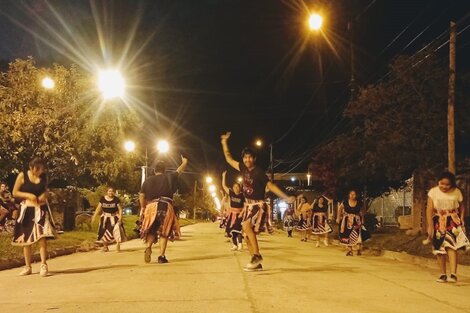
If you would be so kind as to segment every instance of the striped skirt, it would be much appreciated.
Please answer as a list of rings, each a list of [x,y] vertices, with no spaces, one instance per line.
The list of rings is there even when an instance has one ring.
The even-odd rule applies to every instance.
[[[100,218],[100,221],[98,229],[98,236],[96,242],[98,243],[107,244],[120,243],[126,241],[126,235],[122,224],[118,222],[120,220],[116,214],[107,213],[103,213]]]
[[[317,235],[326,234],[332,232],[332,229],[329,224],[325,213],[314,213],[313,218],[312,234]]]
[[[22,203],[20,209],[20,214],[14,229],[12,241],[12,245],[19,246],[29,246],[36,242],[42,238],[55,238],[55,230],[53,221],[51,215],[51,213],[47,205],[37,206],[28,206],[24,203]]]
[[[354,214],[345,214],[342,218],[340,224],[339,234],[340,244],[351,247],[362,243],[361,233],[362,229],[361,216]]]

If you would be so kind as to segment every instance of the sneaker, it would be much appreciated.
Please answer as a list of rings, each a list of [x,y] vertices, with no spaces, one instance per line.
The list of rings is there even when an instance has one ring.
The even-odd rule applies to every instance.
[[[263,269],[262,264],[258,264],[257,266],[253,268],[249,268],[245,267],[244,270],[245,271],[249,272],[254,271],[262,271]]]
[[[150,263],[151,259],[151,256],[152,252],[151,248],[146,248],[144,254],[144,259],[145,263]]]
[[[231,251],[236,251],[237,249],[237,245],[232,245]]]
[[[40,269],[39,275],[42,277],[45,277],[49,275],[48,271],[48,267],[47,264],[41,264]]]
[[[241,251],[243,247],[242,243],[239,243],[237,246],[237,250],[240,251]]]
[[[244,267],[248,269],[253,269],[257,267],[263,260],[262,256],[260,255],[253,255],[250,262]]]
[[[444,274],[440,276],[436,281],[436,282],[443,283],[447,282],[447,276]]]
[[[347,256],[353,256],[353,252],[352,251],[348,251],[346,255]]]
[[[451,274],[447,281],[450,283],[457,283],[458,280],[456,275],[455,274]]]
[[[164,256],[159,256],[157,262],[160,264],[165,264],[170,262],[166,259],[166,257]]]
[[[329,246],[328,241],[326,238],[323,242],[325,246]]]
[[[30,267],[26,266],[25,266],[21,272],[20,271],[19,276],[26,276],[31,274],[32,272],[32,268],[29,266]]]
[[[121,251],[120,248],[120,243],[117,243],[116,246],[116,252],[120,252]]]
[[[318,241],[317,240],[316,245],[317,248],[320,247],[320,242]]]

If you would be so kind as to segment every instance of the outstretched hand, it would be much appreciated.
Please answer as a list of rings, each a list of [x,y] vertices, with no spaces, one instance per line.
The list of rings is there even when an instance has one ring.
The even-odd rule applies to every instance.
[[[221,141],[226,141],[230,138],[231,132],[226,132],[226,133],[221,135]]]

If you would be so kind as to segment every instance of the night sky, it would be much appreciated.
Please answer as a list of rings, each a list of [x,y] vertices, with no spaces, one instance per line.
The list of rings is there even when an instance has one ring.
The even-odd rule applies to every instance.
[[[311,150],[344,128],[342,112],[349,99],[350,57],[348,22],[352,21],[357,85],[373,84],[387,72],[387,64],[399,53],[413,54],[445,31],[451,19],[459,22],[459,31],[469,26],[470,1],[398,0],[349,0],[315,1],[245,0],[90,1],[33,1],[1,0],[0,39],[0,56],[3,71],[11,59],[34,56],[40,65],[77,62],[87,70],[91,70],[90,64],[116,64],[123,55],[124,72],[129,81],[129,93],[147,105],[150,114],[145,114],[149,125],[148,134],[142,135],[149,145],[157,137],[170,137],[178,152],[187,154],[192,162],[191,171],[221,171],[224,165],[218,136],[224,131],[232,130],[231,147],[236,157],[242,147],[251,144],[258,136],[268,144],[274,142],[274,158],[283,161],[275,170],[305,172]],[[457,70],[469,69],[470,30],[466,29],[457,39]],[[322,10],[326,20],[324,35],[309,33],[305,23],[309,10]],[[261,165],[267,167],[267,145],[260,154]],[[439,52],[444,59],[448,49],[446,45]]]

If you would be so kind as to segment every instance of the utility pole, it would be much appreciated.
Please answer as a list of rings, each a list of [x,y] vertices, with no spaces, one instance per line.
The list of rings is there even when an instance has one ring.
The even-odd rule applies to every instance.
[[[450,30],[449,53],[449,75],[448,98],[448,162],[448,170],[455,174],[456,170],[455,165],[455,124],[454,120],[455,102],[455,88],[456,66],[456,23],[452,21],[450,23]]]
[[[273,159],[273,145],[271,142],[270,147],[270,174],[271,182],[274,183],[274,176]],[[274,205],[273,196],[271,193],[270,200],[271,214],[273,214],[274,210]],[[273,218],[272,215],[271,218]]]
[[[194,191],[193,198],[194,196],[193,211],[193,220],[196,220],[196,209],[197,193],[197,180],[195,180],[194,185]]]

